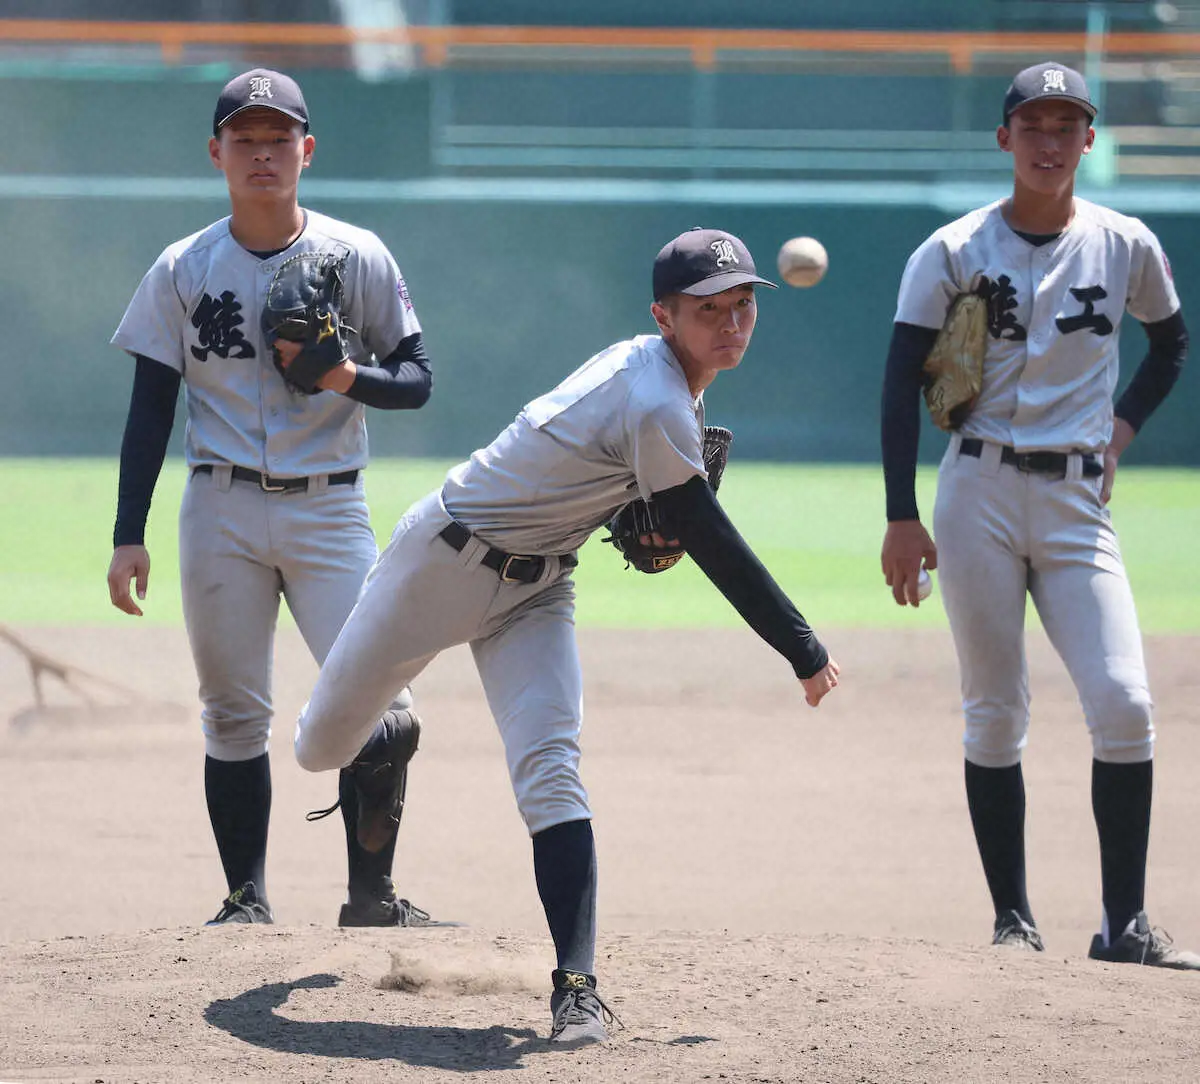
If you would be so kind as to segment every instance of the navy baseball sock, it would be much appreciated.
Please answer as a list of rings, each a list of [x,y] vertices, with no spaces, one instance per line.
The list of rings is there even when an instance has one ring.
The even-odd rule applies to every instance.
[[[265,878],[265,863],[272,792],[268,753],[243,761],[221,761],[207,755],[205,761],[205,788],[208,811],[229,891],[234,891],[247,881],[254,883],[261,901],[266,903]]]
[[[348,874],[348,889],[350,901],[354,903],[367,903],[384,899],[388,894],[388,881],[392,871],[398,831],[393,834],[389,843],[378,852],[368,852],[357,843],[357,828],[358,802],[356,789],[352,778],[344,768],[339,774],[338,791],[347,844]]]
[[[981,767],[966,760],[965,765],[966,791],[972,824],[985,875],[996,913],[1008,910],[1017,911],[1026,922],[1033,923],[1026,886],[1025,843],[1025,792],[1021,763],[1008,768],[996,769]]]
[[[1153,761],[1129,764],[1110,763],[1093,760],[1092,783],[1092,804],[1099,837],[1103,904],[1107,922],[1107,933],[1112,940],[1119,937],[1136,914],[1144,908],[1144,893],[1152,798]]]
[[[595,963],[596,858],[591,820],[583,819],[559,824],[533,835],[532,840],[536,882],[556,951],[558,968],[591,974]]]

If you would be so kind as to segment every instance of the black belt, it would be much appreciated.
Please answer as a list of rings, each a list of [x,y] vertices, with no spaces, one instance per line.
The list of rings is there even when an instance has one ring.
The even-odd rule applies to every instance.
[[[1070,454],[1082,454],[1082,473],[1084,477],[1097,477],[1103,474],[1103,465],[1097,458],[1089,453],[1070,453],[1046,451],[1017,452],[1012,446],[1001,446],[1001,462],[1011,465],[1024,472],[1051,474],[1066,477]],[[978,458],[982,455],[984,441],[974,438],[963,438],[960,443],[960,454]]]
[[[548,558],[543,556],[511,555],[489,546],[481,564],[497,572],[503,582],[534,583],[541,577],[545,570]],[[440,537],[457,551],[461,551],[473,537],[469,529],[457,521],[453,521],[440,532]],[[574,552],[558,557],[560,567],[566,569],[575,567],[579,562]]]
[[[305,491],[309,489],[310,481],[308,477],[277,478],[246,468],[234,465],[231,470],[232,479],[254,483],[267,492],[290,492]],[[328,485],[354,484],[358,479],[359,470],[352,470],[328,475]],[[200,464],[193,469],[192,474],[211,474],[215,470],[212,464]]]

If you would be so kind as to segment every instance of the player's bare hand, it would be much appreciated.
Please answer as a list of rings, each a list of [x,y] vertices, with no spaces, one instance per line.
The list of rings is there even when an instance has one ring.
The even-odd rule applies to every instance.
[[[1133,440],[1136,432],[1124,418],[1114,417],[1112,437],[1103,454],[1103,472],[1100,497],[1101,505],[1107,505],[1111,498],[1117,467],[1121,455]]]
[[[1111,499],[1119,457],[1106,452],[1103,458],[1103,472],[1101,483],[1100,501],[1102,505],[1107,505]]]
[[[825,667],[810,677],[799,679],[804,689],[806,701],[810,707],[817,707],[823,697],[833,690],[838,684],[839,666],[831,657]]]
[[[881,559],[882,571],[898,605],[919,606],[918,579],[922,567],[932,570],[937,568],[937,551],[934,542],[919,519],[894,521],[889,523],[882,546]]]
[[[146,596],[150,566],[150,559],[147,549],[141,545],[123,545],[115,548],[108,571],[107,579],[111,602],[117,608],[136,617],[144,613],[132,596],[130,586],[133,582],[138,600],[144,600]]]
[[[664,549],[679,548],[681,544],[679,540],[675,538],[664,538],[658,531],[639,536],[640,543],[644,546],[660,549]]]
[[[348,392],[355,380],[358,368],[352,360],[346,359],[341,364],[323,375],[317,382],[317,387],[341,394]],[[279,365],[285,372],[302,350],[302,344],[291,340],[277,339],[272,346],[279,360]]]
[[[328,372],[317,381],[317,387],[341,394],[348,392],[355,380],[357,368],[353,361],[346,359],[338,366]]]
[[[274,341],[272,348],[282,368],[286,370],[288,366],[292,363],[302,350],[302,344],[298,342],[279,338]]]

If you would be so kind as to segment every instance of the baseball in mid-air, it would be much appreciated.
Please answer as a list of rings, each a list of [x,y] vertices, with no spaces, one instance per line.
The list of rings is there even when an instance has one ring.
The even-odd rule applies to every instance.
[[[918,577],[917,589],[918,599],[923,601],[931,595],[933,587],[932,579],[929,573],[925,568],[921,568]]]
[[[828,267],[828,254],[821,242],[812,237],[802,236],[789,239],[780,248],[777,259],[779,274],[786,283],[796,288],[806,288],[816,285],[824,276]]]

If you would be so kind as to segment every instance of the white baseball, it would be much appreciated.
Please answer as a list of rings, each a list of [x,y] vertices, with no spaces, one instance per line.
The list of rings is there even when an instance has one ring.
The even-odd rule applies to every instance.
[[[931,595],[933,587],[932,579],[929,573],[925,568],[921,568],[918,577],[917,589],[918,599],[922,601],[926,599]]]
[[[786,283],[796,288],[806,288],[816,285],[824,276],[828,267],[828,255],[822,243],[811,237],[803,236],[790,239],[781,246],[777,259],[779,274]]]

